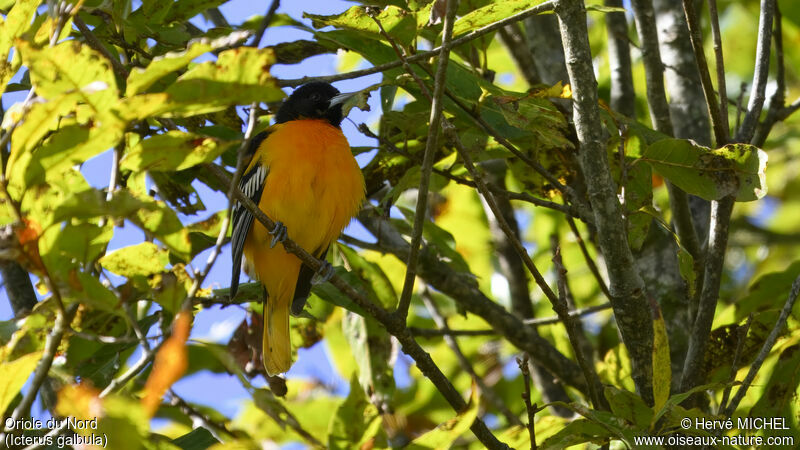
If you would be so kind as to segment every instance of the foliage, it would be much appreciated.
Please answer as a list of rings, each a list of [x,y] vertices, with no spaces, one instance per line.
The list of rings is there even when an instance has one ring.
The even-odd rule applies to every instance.
[[[0,88],[3,95],[0,182],[0,266],[15,315],[0,323],[0,409],[5,417],[28,418],[34,397],[57,418],[99,419],[95,428],[56,431],[71,444],[104,434],[109,448],[261,448],[266,441],[336,448],[480,448],[498,440],[514,447],[558,448],[615,444],[637,447],[640,436],[712,436],[714,431],[682,426],[682,419],[726,419],[724,407],[751,369],[756,376],[733,417],[783,417],[795,442],[800,439],[800,329],[798,304],[761,361],[758,357],[800,272],[798,253],[797,100],[786,107],[776,96],[759,117],[763,138],[706,146],[650,129],[643,62],[633,51],[637,117],[625,117],[611,109],[612,75],[605,19],[620,8],[590,5],[588,35],[597,74],[599,147],[621,224],[619,246],[633,256],[631,267],[613,266],[594,182],[585,175],[582,110],[573,110],[574,79],[551,79],[546,52],[562,45],[557,35],[536,37],[537,26],[557,19],[555,14],[532,15],[485,34],[485,27],[547,3],[536,0],[462,0],[451,38],[464,40],[450,50],[441,108],[454,133],[441,133],[435,142],[424,225],[414,228],[424,153],[440,126],[429,122],[439,53],[423,53],[450,40],[443,23],[446,1],[360,2],[336,15],[319,15],[310,1],[302,17],[275,14],[265,33],[280,37],[288,28],[304,32],[307,38],[260,48],[247,45],[265,17],[229,24],[218,9],[226,0],[128,1],[0,1]],[[304,62],[329,53],[345,68],[390,65],[346,109],[381,105],[376,121],[361,129],[373,142],[363,168],[370,200],[358,220],[368,231],[342,240],[328,252],[336,274],[358,297],[329,283],[316,285],[302,316],[291,319],[294,349],[324,345],[346,393],[312,379],[267,377],[260,364],[261,290],[256,283],[242,285],[236,299],[228,299],[227,280],[205,279],[218,254],[217,237],[226,239],[227,185],[211,173],[212,164],[234,173],[249,113],[256,116],[255,132],[266,128],[287,87],[301,83],[272,76],[272,65]],[[718,2],[730,99],[747,95],[734,87],[753,78],[758,7],[738,2]],[[223,375],[250,395],[234,417],[218,412],[219,398],[202,405],[186,401],[170,387],[197,374]],[[192,314],[232,301],[246,305],[250,313],[225,345],[189,338]],[[697,304],[709,288],[717,308],[698,378],[680,380]],[[633,326],[650,332],[650,342],[621,341],[619,330],[627,323],[616,275],[627,269],[645,281],[636,301],[652,314]],[[694,216],[697,246],[675,224],[681,220],[675,190],[700,197],[693,205],[736,199],[733,216],[706,223]],[[791,100],[800,92],[798,49],[787,44],[770,74]],[[407,321],[388,314],[399,304],[413,234],[423,242]],[[33,276],[38,304],[16,307],[12,264]],[[788,43],[800,39],[800,6],[780,0],[783,39]],[[724,220],[725,265],[710,263],[706,237]],[[529,409],[520,397],[529,380],[514,363],[520,353],[530,354],[535,374]],[[114,161],[100,186],[87,169],[101,154]],[[566,310],[597,307],[574,321],[573,336],[564,328]],[[42,426],[4,430],[4,434],[43,438]],[[730,430],[769,438],[777,430]],[[728,109],[731,125],[748,112]],[[715,266],[720,286],[708,288]],[[711,29],[702,29],[711,56]],[[413,60],[407,68],[397,62],[400,54]],[[152,417],[169,424],[156,430]],[[492,213],[491,197],[503,214]],[[111,243],[125,235],[127,246]]]

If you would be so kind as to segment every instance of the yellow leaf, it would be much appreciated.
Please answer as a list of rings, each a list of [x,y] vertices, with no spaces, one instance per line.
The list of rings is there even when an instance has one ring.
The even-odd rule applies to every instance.
[[[0,385],[0,411],[5,411],[8,406],[19,392],[33,371],[41,357],[42,352],[40,351],[24,355],[12,361],[3,362],[0,366],[0,380],[4,380]]]

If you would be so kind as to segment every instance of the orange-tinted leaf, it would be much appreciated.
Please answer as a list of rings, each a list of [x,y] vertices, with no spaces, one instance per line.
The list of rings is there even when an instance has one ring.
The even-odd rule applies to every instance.
[[[188,362],[186,344],[191,327],[191,316],[183,311],[178,314],[174,322],[172,335],[164,344],[156,356],[153,369],[146,383],[142,400],[142,404],[149,417],[153,416],[160,405],[161,399],[169,387],[183,375],[187,368]]]
[[[42,233],[42,229],[39,223],[26,217],[22,219],[24,226],[14,230],[16,234],[23,252],[23,262],[34,267],[37,271],[42,271],[44,267],[39,253],[38,240]]]

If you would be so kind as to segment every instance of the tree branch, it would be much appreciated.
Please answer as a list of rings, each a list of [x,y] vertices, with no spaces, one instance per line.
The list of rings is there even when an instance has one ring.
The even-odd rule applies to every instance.
[[[635,117],[635,94],[629,45],[627,20],[624,12],[614,12],[605,14],[608,39],[609,67],[611,74],[611,88],[610,101],[612,109],[628,117]],[[623,0],[605,0],[604,5],[614,7],[623,7]]]
[[[718,299],[729,230],[730,219],[735,199],[730,196],[711,203],[711,228],[706,259],[704,280],[697,311],[690,336],[689,345],[681,381],[681,392],[685,392],[698,385],[702,384],[705,376],[703,372],[703,363]]]
[[[334,275],[328,281],[350,299],[365,312],[382,324],[390,334],[396,337],[402,346],[404,352],[413,358],[420,370],[437,388],[456,412],[462,412],[466,407],[466,403],[427,353],[417,343],[403,322],[383,308],[369,300],[338,276]],[[238,186],[234,185],[234,197],[267,229],[275,229],[275,222],[265,215],[251,199],[243,194]],[[321,268],[323,263],[296,244],[293,240],[287,238],[280,243],[286,251],[298,257],[302,263],[316,272]],[[507,448],[491,432],[482,420],[476,419],[471,428],[473,432],[483,444],[490,448]],[[224,186],[231,187],[231,181],[223,169],[213,164],[208,163],[203,166]]]
[[[754,74],[747,111],[741,126],[736,135],[736,142],[750,142],[754,135],[755,131],[765,99],[765,91],[768,78],[773,17],[775,10],[776,0],[760,0],[759,26]],[[684,0],[685,4],[689,1]]]
[[[587,393],[587,387],[577,364],[566,358],[548,341],[532,331],[529,327],[525,326],[519,318],[485,296],[480,290],[474,278],[467,274],[456,272],[445,262],[423,247],[418,268],[418,275],[437,290],[452,298],[468,311],[482,318],[499,334],[503,336],[520,349],[527,352],[540,364],[556,377],[582,392]],[[409,250],[408,242],[389,222],[366,209],[357,218],[378,240],[378,244],[401,260],[406,260]]]
[[[634,260],[628,242],[614,183],[611,177],[598,109],[597,83],[594,77],[591,52],[588,40],[585,8],[582,3],[571,1],[561,1],[556,9],[573,93],[573,117],[580,146],[579,158],[587,186],[597,229],[599,246],[606,260],[609,272],[611,300],[623,341],[630,353],[632,362],[632,376],[639,393],[648,403],[652,403],[652,352],[653,332],[649,306],[644,295],[644,285],[636,270]]]

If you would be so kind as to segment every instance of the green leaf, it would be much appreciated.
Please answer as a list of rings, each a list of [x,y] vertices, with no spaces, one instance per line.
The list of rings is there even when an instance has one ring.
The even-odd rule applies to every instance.
[[[146,68],[134,68],[130,73],[127,80],[126,96],[133,96],[144,92],[160,79],[165,76],[173,73],[182,68],[199,56],[217,49],[230,46],[248,37],[249,33],[237,31],[223,37],[215,39],[202,38],[191,42],[183,52],[168,53],[162,56],[154,58]],[[154,1],[155,4],[172,4],[168,2]]]
[[[571,147],[572,145],[564,135],[567,125],[566,119],[558,110],[552,102],[535,94],[528,94],[521,96],[514,95],[492,96],[488,98],[499,108],[507,122],[514,127],[531,132],[538,138],[538,143],[546,147]]]
[[[169,10],[165,22],[185,22],[197,15],[211,8],[213,8],[225,3],[226,0],[176,0]]]
[[[410,450],[435,449],[437,450],[450,448],[458,437],[467,432],[478,415],[478,404],[480,403],[478,398],[477,389],[473,385],[467,409],[461,412],[455,417],[440,425],[432,430],[413,440],[406,448]]]
[[[21,124],[14,130],[11,141],[11,150],[12,158],[10,164],[21,154],[32,151],[45,136],[52,131],[58,129],[61,117],[74,110],[80,98],[79,93],[72,92],[48,101],[34,103]]]
[[[677,254],[679,266],[679,273],[688,286],[689,295],[694,296],[696,289],[696,279],[697,275],[695,271],[694,263],[694,259],[688,251],[681,245],[679,245]]]
[[[797,407],[796,393],[800,382],[800,344],[795,344],[786,348],[781,352],[765,386],[764,391],[750,411],[749,417],[793,417]],[[797,428],[793,427],[796,435]]]
[[[474,10],[460,18],[453,24],[453,36],[457,36],[473,30],[493,23],[534,7],[544,2],[544,0],[507,0],[494,3]]]
[[[105,255],[99,261],[104,268],[116,274],[130,278],[138,275],[147,276],[162,272],[169,262],[169,253],[151,242],[143,242],[138,244],[121,248]]]
[[[624,419],[635,426],[640,429],[647,429],[654,411],[637,395],[631,392],[611,386],[606,386],[604,390],[604,396],[608,401],[612,412],[618,418]]]
[[[161,107],[163,115],[177,117],[190,116],[222,110],[231,105],[278,101],[285,95],[269,72],[269,68],[275,61],[274,52],[269,49],[258,49],[247,47],[241,47],[220,53],[216,62],[204,62],[192,68],[166,89],[167,101]]]
[[[745,144],[730,144],[720,149],[714,150],[697,145],[688,140],[678,139],[666,139],[651,144],[645,151],[641,159],[649,163],[654,170],[688,193],[710,200],[718,200],[729,195],[735,195],[737,201],[750,201],[762,198],[767,192],[765,173],[767,161],[767,154],[756,147]]]
[[[173,443],[184,450],[204,450],[215,444],[220,443],[205,427],[198,427],[190,432],[172,440]]]
[[[467,432],[477,417],[479,406],[479,399],[476,387],[473,385],[469,403],[467,409],[461,412],[454,418],[425,433],[412,441],[406,448],[410,450],[437,449],[449,449],[458,437]]]
[[[590,442],[599,445],[607,443],[610,438],[616,437],[616,435],[605,427],[593,421],[582,418],[570,422],[553,435],[541,442],[538,448],[544,450],[562,450],[573,446]]]
[[[113,121],[103,126],[93,126],[71,125],[63,126],[34,151],[23,152],[11,155],[8,170],[10,184],[16,189],[24,190],[25,188],[45,182],[48,176],[52,177],[57,176],[73,166],[81,163],[115,146],[122,136],[123,123]]]
[[[19,68],[20,62],[19,58],[15,58],[17,61],[9,61],[10,50],[13,44],[15,39],[22,35],[31,25],[32,20],[40,3],[40,0],[17,0],[12,2],[13,7],[8,11],[4,6],[3,10],[8,12],[4,20],[0,17],[0,95],[4,92],[9,81]]]
[[[364,37],[372,39],[384,40],[379,28],[363,6],[353,6],[341,14],[327,16],[304,13],[302,17],[311,19],[314,28],[321,28],[328,26],[356,31]],[[416,19],[412,14],[396,6],[386,6],[376,17],[389,36],[403,46],[409,46],[416,36]]]
[[[644,140],[633,130],[624,143],[626,171],[626,177],[620,184],[624,185],[625,205],[627,212],[628,240],[632,249],[639,250],[644,242],[653,218],[647,214],[639,211],[642,207],[652,207],[653,202],[652,169],[648,164],[631,164],[641,155],[644,145]]]
[[[142,141],[138,141],[124,156],[120,162],[121,168],[133,171],[174,171],[181,170],[212,161],[231,147],[237,145],[237,142],[221,142],[215,138],[175,130],[151,137]]]
[[[31,373],[33,372],[42,356],[42,351],[36,351],[22,356],[12,361],[5,361],[5,354],[4,360],[0,365],[0,377],[3,381],[0,385],[0,412],[4,412],[15,398],[27,381]]]
[[[368,442],[373,441],[383,432],[382,425],[382,416],[374,405],[370,404],[354,376],[350,383],[350,391],[348,397],[340,404],[330,422],[328,433],[328,449],[343,449],[360,448]],[[381,436],[385,445],[385,436]]]
[[[656,316],[653,322],[654,337],[653,350],[653,389],[654,405],[653,410],[658,411],[666,404],[670,394],[672,379],[672,374],[670,354],[669,340],[664,319],[661,313],[658,303],[653,300],[649,302]]]
[[[22,55],[24,64],[29,68],[31,81],[39,96],[51,100],[71,92],[78,92],[83,102],[91,107],[97,116],[95,120],[108,119],[104,117],[118,98],[117,86],[110,61],[99,53],[76,40],[69,40],[53,46],[39,49],[20,39],[16,44]]]

